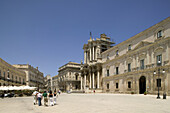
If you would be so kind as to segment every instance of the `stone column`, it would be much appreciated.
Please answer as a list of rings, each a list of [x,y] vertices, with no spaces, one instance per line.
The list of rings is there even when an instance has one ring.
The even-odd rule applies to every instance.
[[[137,92],[135,93],[139,94],[139,79],[140,78],[136,77],[136,90]]]
[[[139,67],[139,63],[138,65],[139,58],[139,55],[137,53],[136,58],[136,67],[140,68]]]
[[[88,63],[86,61],[86,51],[84,51],[84,63]]]
[[[83,85],[82,80],[82,76],[81,79],[81,91],[82,89],[82,83]]]
[[[164,72],[167,74],[164,74],[164,78],[165,76],[164,81],[165,82],[164,85],[165,83],[164,89],[165,87],[164,91],[167,95],[168,93],[168,73]]]
[[[144,65],[148,65],[149,63],[149,51],[148,49],[146,57],[146,61]]]
[[[92,51],[90,46],[90,62],[92,59],[91,60],[92,57]]]
[[[95,88],[94,85],[94,73],[93,71],[92,80],[93,80],[92,85],[93,90]]]
[[[169,50],[170,46],[168,48],[168,44],[167,43],[167,47],[166,54],[167,52],[166,56],[166,60],[170,59],[170,55],[168,55],[170,54],[170,53],[169,53],[170,49]],[[169,56],[169,58],[167,57]]]
[[[97,60],[97,47],[96,45],[95,54],[95,60]]]
[[[86,52],[86,64],[87,62],[87,50]]]
[[[86,73],[84,76],[84,89],[86,89]]]
[[[95,56],[94,49],[94,45],[93,48],[93,59],[91,60],[95,60],[94,54]]]
[[[154,77],[155,76],[151,75],[150,84],[150,90],[152,94],[153,92],[153,81]],[[154,73],[149,73],[152,74]]]
[[[90,78],[89,88],[91,88],[91,72],[89,72]]]
[[[99,90],[99,77],[100,73],[98,69],[97,76],[97,87]]]
[[[89,55],[87,50],[86,59],[87,65],[89,62]]]

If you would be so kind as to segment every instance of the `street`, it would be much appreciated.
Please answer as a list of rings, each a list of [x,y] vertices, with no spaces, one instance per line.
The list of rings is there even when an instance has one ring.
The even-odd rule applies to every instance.
[[[53,106],[49,106],[47,107],[43,106],[33,105],[33,97],[24,97],[8,98],[0,99],[0,113],[170,113],[170,99],[168,96],[166,100],[163,100],[161,95],[161,99],[156,99],[157,95],[139,95],[133,94],[135,95],[125,94],[104,94],[100,93],[100,94],[60,94],[57,100],[57,105]]]

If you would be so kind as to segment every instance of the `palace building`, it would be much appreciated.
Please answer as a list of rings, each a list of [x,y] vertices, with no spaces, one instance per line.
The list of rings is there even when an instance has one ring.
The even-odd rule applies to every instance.
[[[38,70],[38,67],[34,68],[34,67],[28,64],[15,64],[17,65],[12,65],[15,67],[25,72],[26,74],[26,85],[33,87],[38,87],[39,90],[39,88],[42,89],[44,88],[44,78],[43,73]]]
[[[159,89],[160,94],[166,93],[166,94],[170,95],[170,17],[168,17],[168,18],[145,30],[123,42],[101,53],[102,59],[102,79],[100,83],[101,84],[102,82],[103,92],[118,93],[131,93],[142,94],[146,92],[150,94],[157,94]],[[83,74],[86,75],[88,74]]]
[[[57,77],[58,81],[58,83],[57,83],[60,90],[65,92],[68,91],[76,91],[80,90],[80,82],[81,78],[80,71],[81,64],[73,62],[70,62],[60,67],[59,68],[58,72],[59,72]]]
[[[17,86],[26,85],[26,76],[25,72],[22,71],[16,68],[8,63],[2,59],[0,57],[0,86]]]

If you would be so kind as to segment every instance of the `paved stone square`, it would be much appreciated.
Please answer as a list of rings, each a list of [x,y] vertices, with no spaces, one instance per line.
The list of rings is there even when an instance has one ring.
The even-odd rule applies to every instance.
[[[0,113],[170,113],[170,96],[169,98],[168,96],[166,100],[160,99],[156,99],[156,95],[139,95],[133,94],[135,95],[125,94],[60,94],[57,100],[57,105],[53,106],[46,107],[44,106],[33,105],[33,97],[24,97],[8,98],[0,99]]]

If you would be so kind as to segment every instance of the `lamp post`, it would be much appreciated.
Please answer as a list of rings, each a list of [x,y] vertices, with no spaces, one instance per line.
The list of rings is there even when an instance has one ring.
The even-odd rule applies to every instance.
[[[8,84],[9,87],[9,79],[10,81],[9,73],[9,69],[7,72],[8,74],[7,78]]]
[[[161,71],[160,73],[160,66],[158,69],[158,75],[157,84],[158,90],[157,99],[160,99],[159,87],[161,86],[161,82],[160,75]],[[162,71],[163,75],[165,72],[164,68]],[[154,75],[156,75],[156,71],[154,71]]]

